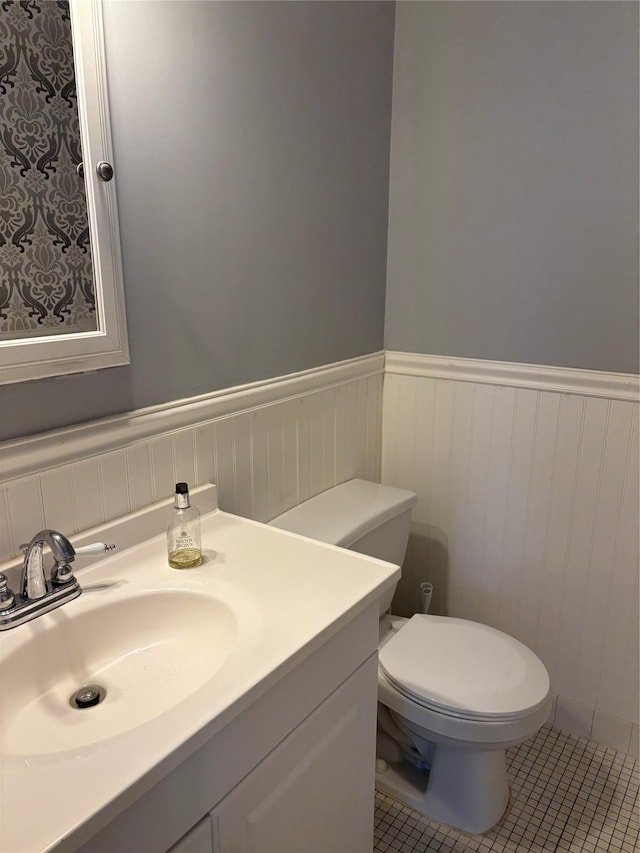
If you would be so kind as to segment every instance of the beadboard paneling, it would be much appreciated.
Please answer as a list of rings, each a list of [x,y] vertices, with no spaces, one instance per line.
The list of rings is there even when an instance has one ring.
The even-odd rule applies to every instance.
[[[432,609],[492,624],[522,639],[542,657],[551,673],[553,693],[558,696],[556,724],[586,730],[622,749],[632,723],[631,743],[638,740],[638,415],[637,378],[579,371],[500,364],[388,354],[383,401],[382,358],[377,355],[168,406],[0,445],[2,469],[16,474],[0,484],[0,561],[13,558],[19,545],[44,526],[59,526],[71,534],[167,496],[177,480],[216,483],[223,510],[265,520],[353,475],[379,481],[382,469],[385,482],[416,490],[419,498],[398,603],[416,609],[418,581],[429,579],[435,584]]]
[[[536,651],[549,669],[553,692],[562,698],[560,707],[579,708],[584,719],[595,719],[595,731],[604,731],[614,719],[628,727],[638,723],[638,420],[637,378],[551,369],[506,365],[502,383],[499,363],[489,370],[457,360],[455,374],[430,358],[387,355],[383,409],[382,482],[415,490],[419,497],[403,579],[395,603],[397,609],[410,614],[418,605],[417,585],[422,579],[435,583],[433,610],[490,624],[514,636]],[[526,378],[525,387],[516,386],[518,375]]]
[[[18,546],[43,527],[53,527],[71,535],[171,495],[176,481],[217,483],[221,509],[265,522],[322,490],[353,477],[379,479],[380,461],[383,356],[374,355],[227,392],[166,406],[114,418],[111,423],[98,422],[2,445],[3,469],[29,472],[0,485],[0,562],[18,555]],[[49,447],[54,449],[54,458],[63,458],[65,463],[50,467],[42,465]],[[229,412],[234,400],[239,410]]]

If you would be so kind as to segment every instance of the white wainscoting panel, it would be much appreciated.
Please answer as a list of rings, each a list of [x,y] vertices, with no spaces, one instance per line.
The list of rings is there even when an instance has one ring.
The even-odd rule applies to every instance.
[[[618,748],[621,734],[638,724],[638,470],[638,377],[562,370],[540,367],[506,365],[457,361],[389,353],[385,370],[382,473],[383,482],[417,491],[418,499],[403,580],[395,601],[398,611],[413,612],[418,606],[417,583],[427,579],[435,585],[433,610],[494,625],[516,637],[536,651],[550,671],[553,693],[561,697],[560,707],[581,708],[581,727],[597,713],[594,734],[616,729]]]
[[[435,586],[432,609],[494,625],[521,639],[541,656],[549,670],[557,701],[556,723],[576,727],[621,749],[631,729],[631,750],[638,747],[638,377],[391,353],[379,354],[11,442],[0,444],[0,562],[15,557],[19,545],[44,526],[57,527],[71,535],[171,495],[176,481],[217,484],[221,509],[265,521],[331,486],[355,476],[415,489],[419,499],[401,587],[395,601],[399,612],[414,612],[418,606],[418,582],[429,579]]]
[[[0,445],[0,524],[0,562],[16,557],[19,545],[43,527],[52,527],[71,535],[172,495],[176,481],[184,480],[193,485],[211,482],[217,484],[221,509],[265,522],[326,488],[357,476],[379,481],[380,461],[383,354],[376,354],[281,378],[145,410]]]

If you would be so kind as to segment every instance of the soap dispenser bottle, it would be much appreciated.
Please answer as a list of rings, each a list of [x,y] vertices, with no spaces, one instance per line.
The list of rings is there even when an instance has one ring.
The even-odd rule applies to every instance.
[[[180,481],[175,487],[175,504],[167,528],[168,563],[171,567],[179,569],[191,568],[200,565],[202,561],[200,521],[200,514],[197,508],[190,504],[188,484]]]

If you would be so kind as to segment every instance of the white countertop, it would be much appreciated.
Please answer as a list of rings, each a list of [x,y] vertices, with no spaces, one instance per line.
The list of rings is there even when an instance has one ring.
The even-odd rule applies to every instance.
[[[52,613],[0,634],[0,662],[64,611],[65,618],[151,590],[181,589],[207,593],[232,608],[238,621],[237,642],[228,659],[209,681],[160,715],[100,742],[75,749],[30,755],[11,753],[11,746],[3,743],[0,777],[0,850],[4,853],[37,853],[50,850],[85,823],[95,832],[116,816],[314,651],[358,613],[364,610],[400,577],[397,567],[216,510],[202,519],[203,552],[207,561],[199,568],[177,571],[168,567],[164,534],[108,557],[78,572],[83,594]],[[55,744],[56,732],[52,722],[51,742]]]

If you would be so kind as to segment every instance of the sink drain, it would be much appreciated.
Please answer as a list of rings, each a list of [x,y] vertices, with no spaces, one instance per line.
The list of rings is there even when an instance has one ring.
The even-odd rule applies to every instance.
[[[69,701],[72,708],[79,709],[84,709],[93,707],[101,702],[106,697],[106,689],[99,685],[84,685],[72,694]]]

